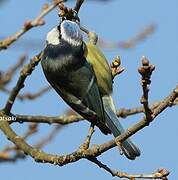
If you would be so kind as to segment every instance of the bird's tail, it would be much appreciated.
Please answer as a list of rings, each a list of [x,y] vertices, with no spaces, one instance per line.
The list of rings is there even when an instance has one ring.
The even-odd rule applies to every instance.
[[[104,110],[105,116],[105,120],[107,125],[110,129],[113,135],[116,137],[123,133],[124,133],[124,129],[119,121],[119,120],[115,112],[115,109],[112,98],[111,96],[105,96],[101,99],[103,99]],[[133,142],[129,139],[127,139],[122,143],[121,147],[123,151],[123,152],[127,158],[133,160],[138,156],[140,155],[140,151],[138,147],[132,143]]]

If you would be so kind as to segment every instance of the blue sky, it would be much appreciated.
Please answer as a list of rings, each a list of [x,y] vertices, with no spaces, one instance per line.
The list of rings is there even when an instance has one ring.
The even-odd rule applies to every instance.
[[[109,3],[99,3],[88,0],[82,7],[80,14],[82,24],[98,33],[99,37],[112,41],[125,40],[131,37],[151,23],[157,24],[157,28],[156,32],[143,42],[139,44],[134,48],[129,50],[113,49],[115,50],[107,49],[103,50],[108,60],[112,60],[118,54],[121,56],[123,65],[126,69],[124,73],[115,80],[113,97],[117,108],[125,107],[130,108],[140,105],[139,100],[142,93],[140,86],[140,77],[137,70],[141,63],[141,57],[144,55],[150,59],[151,63],[155,64],[156,69],[152,77],[152,81],[150,93],[150,102],[157,101],[168,95],[171,90],[176,86],[178,73],[177,63],[178,57],[178,34],[177,36],[178,28],[178,13],[177,9],[178,5],[178,1],[174,0],[169,1],[153,0],[148,1],[142,0],[136,0],[132,1],[124,0],[114,0]],[[170,180],[178,178],[178,158],[177,154],[178,150],[177,140],[178,126],[177,115],[178,111],[178,107],[174,107],[166,110],[148,127],[136,134],[132,138],[142,151],[142,155],[136,161],[130,161],[119,155],[117,148],[115,148],[102,155],[99,159],[113,168],[131,173],[147,173],[152,172],[162,167],[166,168],[171,171]],[[44,180],[58,178],[67,180],[72,178],[89,180],[91,178],[107,180],[114,179],[110,175],[89,162],[84,160],[62,167],[55,166],[47,164],[37,164],[30,158],[14,163],[0,164],[1,173],[0,178],[5,180],[14,179],[23,180],[40,179]],[[41,50],[44,46],[46,33],[59,22],[55,10],[45,18],[46,22],[45,26],[31,30],[9,49],[0,53],[0,65],[1,69],[6,70],[10,65],[14,64],[20,55],[24,52],[28,52],[29,57],[33,56]],[[19,30],[25,20],[34,18],[39,12],[46,0],[37,1],[33,0],[29,1],[13,1],[11,0],[3,6],[0,12],[1,24],[0,35],[7,36]],[[13,108],[13,113],[41,115],[55,115],[62,114],[68,107],[58,96],[54,91],[50,92],[34,101],[16,102]],[[68,153],[76,149],[84,139],[89,126],[89,122],[80,122],[82,123],[73,124],[63,129],[53,142],[43,149],[50,153]],[[21,92],[34,92],[48,84],[39,65],[30,78],[27,79],[25,88]],[[29,143],[35,142],[48,133],[52,126],[48,125],[40,125],[40,135],[30,139]],[[101,143],[112,138],[111,136],[104,136],[97,129],[93,137],[93,143]],[[126,128],[142,118],[141,114],[122,121]],[[29,40],[34,41],[38,40],[39,45],[31,47],[20,46],[20,43]],[[17,124],[13,126],[20,135],[26,128],[26,124]],[[6,94],[0,93],[1,98],[0,105],[2,108],[7,98]],[[5,144],[9,143],[0,131],[1,147]],[[9,87],[13,87],[18,77],[18,74]],[[71,2],[67,5],[72,6]]]

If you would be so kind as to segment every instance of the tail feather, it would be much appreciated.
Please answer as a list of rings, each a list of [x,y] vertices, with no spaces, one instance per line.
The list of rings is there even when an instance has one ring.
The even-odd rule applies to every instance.
[[[125,131],[118,119],[117,115],[115,113],[113,108],[113,104],[111,104],[112,99],[110,99],[111,97],[107,98],[103,98],[104,109],[105,113],[105,120],[107,125],[110,129],[114,136],[116,137],[120,135],[125,132]],[[129,138],[122,143],[122,147],[121,147],[126,157],[132,160],[133,160],[138,156],[140,155],[140,151],[138,147],[132,143],[132,142]]]

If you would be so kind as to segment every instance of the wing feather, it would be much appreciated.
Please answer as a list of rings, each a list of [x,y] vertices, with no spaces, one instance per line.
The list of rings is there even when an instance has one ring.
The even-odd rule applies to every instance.
[[[77,112],[85,118],[92,122],[94,122],[100,129],[104,134],[106,134],[111,133],[109,129],[105,124],[104,112],[103,107],[102,101],[98,87],[96,82],[96,78],[92,67],[85,59],[85,63],[79,68],[65,74],[61,74],[60,69],[59,72],[54,73],[53,75],[53,72],[44,73],[47,79],[56,91],[63,99],[63,100]]]

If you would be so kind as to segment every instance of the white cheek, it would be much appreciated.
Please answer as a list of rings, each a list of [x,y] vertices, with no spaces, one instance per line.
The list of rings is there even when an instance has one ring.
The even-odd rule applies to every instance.
[[[47,35],[46,42],[47,40],[48,44],[56,45],[60,43],[59,38],[59,32],[57,28],[53,28]]]
[[[48,44],[57,45],[60,43],[59,39],[57,38],[52,38],[50,39],[51,38],[47,39]]]

